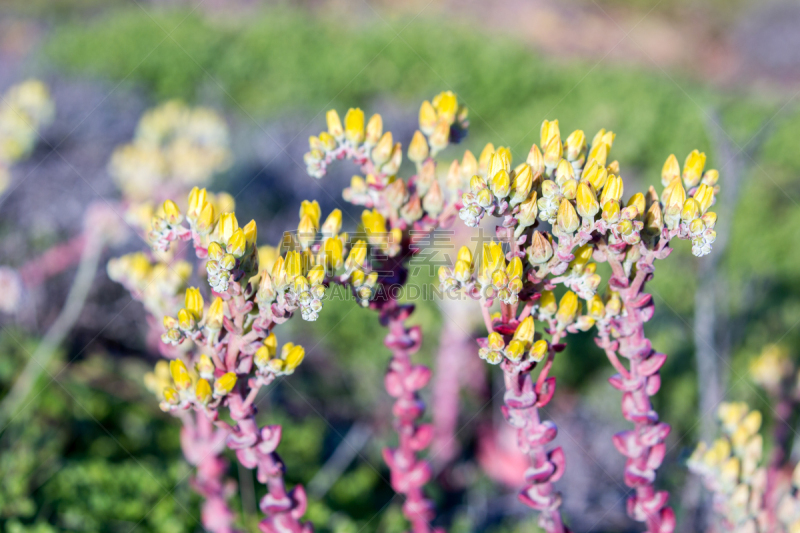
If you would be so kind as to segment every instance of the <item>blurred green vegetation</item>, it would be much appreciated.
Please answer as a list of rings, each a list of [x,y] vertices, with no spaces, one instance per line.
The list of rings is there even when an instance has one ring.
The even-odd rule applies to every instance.
[[[611,156],[620,160],[628,189],[659,183],[660,167],[670,152],[682,157],[696,147],[709,154],[709,166],[718,166],[707,128],[710,110],[716,108],[734,141],[742,146],[774,115],[774,129],[746,178],[721,272],[734,331],[724,333],[734,355],[731,398],[744,399],[770,413],[762,398],[746,379],[747,362],[765,343],[779,341],[796,347],[800,338],[800,273],[797,243],[800,224],[800,158],[795,143],[800,134],[800,116],[794,108],[781,108],[778,99],[743,93],[724,93],[672,74],[598,63],[549,61],[504,36],[487,34],[439,20],[396,20],[359,26],[286,9],[272,9],[245,21],[234,19],[213,22],[196,12],[123,9],[56,25],[42,49],[48,64],[77,76],[94,76],[147,88],[155,101],[175,97],[215,104],[262,121],[285,117],[323,126],[323,110],[357,105],[373,113],[371,102],[388,96],[413,113],[420,100],[442,89],[453,89],[469,107],[472,125],[467,147],[477,152],[486,141],[509,146],[519,160],[538,139],[541,120],[559,118],[562,131],[610,129],[618,133]],[[60,385],[43,385],[26,411],[2,435],[1,477],[0,513],[9,531],[50,531],[49,527],[97,531],[128,531],[133,524],[141,531],[190,531],[196,529],[197,503],[185,483],[189,471],[180,456],[176,423],[158,412],[155,401],[135,385],[141,374],[99,358],[70,368]],[[295,380],[277,388],[269,397],[286,428],[282,451],[293,481],[308,482],[353,420],[388,413],[389,403],[381,393],[381,377],[388,358],[376,316],[350,302],[330,301],[315,325],[292,322],[292,335],[307,339],[308,360]],[[648,328],[658,349],[669,354],[657,407],[688,448],[694,441],[697,390],[691,330],[697,261],[680,243],[652,284],[658,312]],[[375,518],[373,513],[391,500],[378,452],[380,441],[371,446],[321,502],[313,501],[308,514],[321,529],[333,531],[401,531],[402,525],[395,501],[384,516]],[[610,369],[589,335],[581,335],[555,363],[560,386],[592,396],[615,394],[604,383]],[[441,317],[434,303],[422,302],[416,316],[427,338],[420,359],[429,362],[435,353]],[[0,365],[0,378],[5,389],[25,357],[4,335]],[[125,388],[111,387],[99,377],[125,375]],[[650,0],[609,0],[615,2],[652,8]],[[463,531],[471,530],[467,519],[459,518]],[[676,472],[668,481],[678,483],[682,475]],[[138,392],[121,396],[126,387]]]

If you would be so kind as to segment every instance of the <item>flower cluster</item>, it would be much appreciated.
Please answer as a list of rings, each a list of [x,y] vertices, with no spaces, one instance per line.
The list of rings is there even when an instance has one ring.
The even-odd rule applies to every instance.
[[[701,476],[706,487],[714,496],[714,510],[726,531],[741,533],[755,533],[777,531],[800,531],[800,500],[797,493],[800,488],[800,465],[796,465],[790,478],[777,476],[775,472],[762,464],[763,440],[759,433],[762,417],[760,411],[752,410],[744,403],[722,403],[717,411],[721,422],[722,436],[709,445],[701,442],[688,460],[688,466],[693,473]]]
[[[54,115],[54,105],[47,88],[43,83],[37,80],[29,80],[10,87],[3,96],[0,105],[0,194],[5,191],[10,182],[9,168],[12,164],[25,158],[29,155],[40,136],[40,132],[52,122]]]
[[[498,240],[480,245],[477,265],[469,248],[460,250],[453,268],[442,267],[438,274],[444,291],[460,291],[480,301],[489,337],[479,340],[481,357],[503,369],[510,399],[524,393],[535,399],[523,402],[524,408],[507,406],[509,421],[521,428],[520,438],[543,431],[535,410],[548,402],[556,383],[547,373],[565,334],[597,328],[597,344],[603,348],[618,373],[610,383],[622,392],[623,414],[636,428],[616,435],[614,443],[627,458],[625,482],[636,491],[627,504],[630,516],[647,524],[650,532],[673,532],[675,515],[666,504],[668,494],[652,489],[655,473],[663,458],[669,426],[659,422],[649,399],[660,387],[658,372],[666,356],[655,352],[643,333],[643,325],[652,315],[652,299],[642,290],[654,271],[654,261],[668,256],[672,238],[691,240],[693,253],[699,257],[710,252],[717,216],[710,210],[718,190],[718,171],[705,168],[705,155],[695,150],[686,157],[682,170],[675,155],[669,156],[662,170],[662,193],[650,187],[646,193],[636,193],[625,199],[620,163],[609,158],[616,134],[601,128],[589,143],[583,131],[575,130],[562,141],[558,121],[543,121],[539,145],[533,144],[524,162],[514,166],[509,148],[487,145],[477,161],[454,162],[453,167],[473,171],[461,196],[460,218],[469,226],[476,226],[488,215],[499,219],[495,231]],[[549,476],[534,476],[520,497],[530,505],[543,511],[540,522],[549,533],[565,531]],[[526,446],[535,468],[555,473],[562,465],[547,461],[543,446],[550,440],[534,438],[536,445]],[[527,332],[534,318],[544,324],[543,333],[552,336],[549,343],[542,338],[534,342]],[[609,263],[612,273],[604,294],[598,294],[602,281],[597,266],[601,262]],[[520,374],[542,364],[535,386]],[[554,293],[560,284],[566,288],[559,300]],[[501,311],[493,315],[489,310],[498,301]],[[630,360],[628,369],[620,362],[619,355]],[[531,494],[549,495],[538,499]]]

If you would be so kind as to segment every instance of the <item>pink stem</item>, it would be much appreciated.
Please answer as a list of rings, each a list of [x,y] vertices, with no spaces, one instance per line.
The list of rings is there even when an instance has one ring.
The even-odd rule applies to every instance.
[[[671,507],[667,506],[668,492],[655,490],[656,469],[662,464],[666,450],[665,440],[671,429],[668,423],[660,422],[649,398],[661,388],[659,370],[667,357],[663,354],[656,353],[644,333],[644,324],[653,316],[653,299],[643,292],[644,286],[652,271],[652,256],[638,262],[636,276],[629,286],[627,277],[615,276],[612,282],[618,288],[624,307],[624,315],[613,320],[613,326],[618,332],[618,341],[610,342],[607,336],[598,337],[598,343],[608,352],[616,352],[630,361],[630,369],[627,376],[621,373],[610,378],[611,384],[622,392],[622,411],[625,418],[635,424],[634,429],[620,432],[612,438],[616,448],[627,457],[624,478],[626,485],[634,489],[634,494],[628,499],[627,508],[630,517],[646,524],[648,533],[672,533],[675,528],[675,514]],[[616,274],[621,270],[619,261],[612,255],[608,258]]]
[[[413,310],[413,306],[401,306],[392,298],[381,306],[381,321],[389,330],[384,342],[393,354],[386,373],[385,384],[388,394],[397,399],[393,405],[394,425],[399,437],[398,448],[384,448],[383,456],[391,472],[391,485],[396,492],[404,495],[403,513],[410,522],[413,533],[427,533],[434,531],[430,524],[436,515],[433,502],[425,497],[423,487],[431,477],[431,468],[427,461],[418,457],[417,453],[428,446],[433,436],[433,427],[429,424],[417,425],[417,420],[422,416],[425,406],[417,391],[426,385],[432,375],[430,369],[423,365],[413,365],[410,356],[418,350],[421,344],[421,333],[418,326],[407,328],[404,322]]]
[[[515,363],[506,359],[501,365],[506,389],[502,411],[505,419],[517,429],[518,443],[520,450],[531,458],[531,466],[525,473],[526,484],[519,493],[519,499],[528,506],[541,512],[539,524],[547,533],[569,533],[569,529],[563,523],[560,512],[562,500],[561,494],[555,490],[553,483],[562,476],[565,468],[565,456],[560,446],[548,452],[546,447],[557,436],[557,426],[551,421],[541,421],[538,409],[548,404],[555,390],[555,378],[548,378],[550,364],[545,364],[535,385],[530,374],[532,366],[530,362]],[[552,361],[561,333],[555,331],[548,356],[548,363]]]
[[[20,275],[26,287],[31,288],[39,285],[47,279],[65,270],[78,263],[87,242],[87,235],[83,232],[64,243],[55,245],[36,258],[27,262],[19,269]]]
[[[191,482],[193,489],[204,498],[201,514],[204,529],[212,533],[233,533],[237,530],[233,529],[234,515],[227,503],[227,499],[235,489],[235,484],[231,481],[225,484],[224,479],[229,464],[222,456],[225,446],[227,430],[214,428],[212,421],[202,413],[194,415],[188,413],[183,417],[184,423],[181,433],[181,446],[187,461],[197,468],[196,473]]]

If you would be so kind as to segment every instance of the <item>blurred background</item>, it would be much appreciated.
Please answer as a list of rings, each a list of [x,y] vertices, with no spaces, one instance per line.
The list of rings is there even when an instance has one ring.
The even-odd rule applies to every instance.
[[[191,472],[179,449],[179,422],[162,413],[142,379],[159,357],[148,346],[145,308],[105,274],[108,259],[145,248],[133,233],[117,235],[102,251],[96,268],[83,268],[85,295],[69,292],[80,272],[75,261],[25,276],[56,245],[67,258],[81,236],[88,205],[114,206],[122,194],[107,170],[114,147],[131,141],[143,111],[172,99],[212,108],[223,116],[230,130],[232,162],[209,186],[234,196],[240,220],[257,220],[260,242],[276,244],[285,229],[294,229],[301,199],[318,199],[324,213],[345,205],[339,193],[356,168],[337,168],[320,182],[306,175],[302,159],[309,136],[323,129],[326,109],[359,106],[369,115],[377,111],[405,146],[416,127],[418,105],[442,90],[453,90],[470,110],[471,130],[463,145],[441,155],[443,171],[465,146],[477,154],[486,142],[510,147],[515,158],[525,158],[543,119],[560,119],[561,131],[611,129],[617,134],[611,159],[619,159],[627,191],[659,183],[663,160],[699,148],[720,171],[718,240],[712,255],[696,261],[688,243],[679,243],[651,285],[658,311],[647,327],[656,348],[669,354],[656,404],[663,419],[674,425],[659,483],[670,490],[683,529],[691,532],[703,494],[684,464],[697,441],[714,433],[713,409],[721,398],[744,400],[763,411],[769,427],[773,411],[765,394],[749,377],[749,365],[767,343],[785,344],[795,358],[800,334],[800,113],[800,3],[756,0],[410,0],[315,0],[281,3],[250,0],[5,0],[0,6],[0,91],[33,76],[49,86],[57,112],[28,159],[14,166],[0,201],[0,264],[16,270],[25,282],[0,278],[0,444],[0,531],[198,532],[199,501],[187,483]],[[304,482],[313,500],[307,515],[321,532],[403,532],[399,498],[394,500],[379,448],[392,438],[382,377],[389,356],[376,315],[349,302],[328,302],[317,323],[292,321],[291,333],[305,345],[308,357],[295,376],[272,388],[259,404],[265,421],[285,424],[281,449],[291,483]],[[473,338],[482,334],[477,304],[421,301],[413,320],[422,325],[426,341],[418,358],[436,369],[429,405],[438,433],[429,455],[438,475],[431,492],[450,531],[536,532],[535,518],[515,500],[525,463],[499,413],[501,378],[479,360]],[[627,424],[619,413],[619,393],[605,383],[612,370],[588,334],[576,337],[555,363],[560,389],[545,413],[557,422],[569,467],[559,484],[574,531],[637,531],[625,514],[626,489],[621,478],[623,461],[609,437]],[[232,468],[239,485],[233,506],[254,524],[259,490],[251,472]],[[414,283],[433,283],[436,269],[421,269]],[[22,377],[27,385],[21,394],[9,392]],[[45,355],[45,366],[31,365],[32,354]]]

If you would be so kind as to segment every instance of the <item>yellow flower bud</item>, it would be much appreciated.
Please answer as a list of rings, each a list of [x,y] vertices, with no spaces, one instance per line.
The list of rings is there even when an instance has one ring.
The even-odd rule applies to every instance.
[[[546,263],[553,256],[553,248],[548,238],[538,231],[534,231],[531,242],[531,246],[527,250],[528,261],[534,266],[540,264]]]
[[[699,203],[693,198],[688,198],[684,203],[683,207],[681,211],[681,219],[687,222],[691,222],[699,217],[701,213]]]
[[[226,395],[232,391],[236,384],[237,380],[236,374],[232,372],[229,372],[216,379],[214,385],[214,396],[220,397]]]
[[[487,171],[487,177],[490,178],[494,177],[498,172],[505,171],[507,174],[510,170],[510,160],[503,156],[506,154],[499,149],[489,158],[489,165]]]
[[[196,323],[195,319],[189,311],[185,309],[179,309],[177,316],[179,327],[184,330],[191,330],[195,328]]]
[[[169,367],[171,376],[175,385],[178,390],[186,390],[190,388],[192,384],[192,381],[187,368],[184,362],[178,359],[170,361]]]
[[[346,269],[350,272],[357,268],[363,267],[367,253],[367,245],[365,241],[359,239],[351,248],[345,264]]]
[[[502,336],[498,332],[493,332],[488,335],[488,345],[490,349],[495,350],[501,350],[505,347],[505,343]]]
[[[534,320],[532,316],[528,316],[527,318],[519,323],[515,331],[513,338],[522,342],[526,347],[531,345],[533,342],[535,330],[534,329]]]
[[[194,187],[191,191],[188,198],[188,204],[187,215],[189,218],[196,219],[208,204],[208,195],[205,188],[201,189]]]
[[[717,216],[715,212],[708,211],[702,216],[702,220],[706,228],[713,229],[715,226],[717,220]]]
[[[438,117],[449,125],[453,123],[458,109],[457,96],[451,91],[445,91],[440,93],[433,99],[432,103],[438,114]]]
[[[546,167],[555,168],[561,160],[563,155],[563,147],[559,135],[556,133],[545,146],[544,161]]]
[[[560,300],[556,317],[559,323],[563,325],[569,325],[576,320],[579,310],[579,301],[577,295],[571,291],[567,291]]]
[[[308,215],[305,215],[300,221],[297,232],[297,238],[300,245],[303,249],[307,249],[314,241],[316,234],[316,228],[312,218]]]
[[[545,167],[544,158],[539,148],[536,144],[533,144],[526,160],[526,162],[531,168],[534,179],[538,179],[543,174]]]
[[[529,198],[520,204],[520,211],[516,216],[519,224],[518,229],[521,228],[523,229],[532,225],[535,223],[538,213],[537,196],[537,192],[535,190]]]
[[[383,130],[383,124],[381,114],[374,114],[367,123],[366,130],[366,137],[365,142],[370,145],[375,145],[382,134]]]
[[[379,167],[388,161],[389,161],[394,145],[393,137],[391,132],[385,132],[373,149],[371,155],[373,162]]]
[[[390,158],[388,162],[381,167],[381,171],[386,174],[390,176],[395,175],[398,171],[402,163],[402,147],[399,142],[394,145]]]
[[[744,417],[741,423],[741,425],[749,436],[755,435],[759,430],[761,426],[762,422],[762,414],[758,411],[754,410]]]
[[[600,201],[601,205],[605,205],[607,201],[611,200],[620,201],[623,194],[624,186],[621,177],[614,175],[609,175],[603,189]]]
[[[593,318],[597,320],[602,319],[605,313],[605,307],[602,298],[595,294],[589,302],[588,307],[589,315]]]
[[[204,303],[203,298],[198,288],[188,287],[185,293],[185,308],[198,320],[202,317],[204,309]]]
[[[578,186],[576,195],[577,203],[577,211],[582,217],[592,219],[600,209],[600,205],[592,188],[587,182],[581,182]]]
[[[324,263],[326,267],[332,270],[335,270],[341,267],[343,263],[343,245],[341,240],[334,237],[329,237],[325,242],[323,251],[324,257],[322,262]]]
[[[685,189],[684,188],[680,181],[676,180],[665,189],[665,193],[669,192],[664,202],[665,206],[665,214],[668,216],[678,216],[682,209],[686,199]]]
[[[174,201],[170,200],[166,200],[163,204],[163,209],[165,216],[166,220],[171,224],[178,224],[184,219],[177,205]]]
[[[645,217],[644,230],[653,235],[660,234],[663,229],[664,223],[662,210],[659,202],[653,202],[649,208]]]
[[[587,165],[586,170],[584,170],[582,180],[588,181],[592,186],[595,191],[601,191],[606,184],[608,179],[608,172],[605,168],[600,166],[596,161],[592,160],[590,164]]]
[[[567,137],[565,142],[566,146],[566,156],[569,161],[574,161],[578,160],[583,152],[586,148],[586,138],[585,133],[581,130],[576,130]]]
[[[502,249],[502,244],[498,242],[491,242],[489,243],[484,243],[482,261],[483,259],[483,265],[484,277],[489,278],[497,270],[506,268],[505,255]]]
[[[216,214],[213,204],[207,203],[200,213],[196,220],[195,226],[198,232],[202,234],[206,234],[210,232],[216,220]]]
[[[434,181],[425,195],[422,202],[423,207],[427,213],[434,217],[438,216],[442,210],[444,205],[444,198],[440,187],[438,181]]]
[[[243,229],[247,246],[255,246],[257,238],[257,226],[255,221],[251,220]]]
[[[210,242],[207,249],[209,259],[213,261],[219,261],[225,253],[225,251],[219,243],[215,242]]]
[[[428,158],[429,152],[428,142],[421,131],[417,130],[414,134],[408,149],[408,158],[412,161],[418,164]]]
[[[178,392],[172,387],[167,387],[163,388],[162,395],[166,402],[174,405],[180,403],[180,397]]]
[[[699,203],[701,213],[703,214],[709,209],[713,202],[714,198],[714,193],[713,188],[703,183],[699,185],[694,195],[694,199]]]
[[[432,104],[426,100],[421,105],[419,115],[419,124],[420,128],[426,135],[430,135],[434,130],[438,120],[437,113]]]
[[[719,172],[714,169],[708,169],[704,174],[701,182],[713,188],[717,184],[719,177]]]
[[[485,174],[488,172],[489,162],[491,158],[495,151],[495,146],[491,143],[486,144],[479,157],[478,162],[478,166],[479,172]]]
[[[212,329],[221,329],[223,321],[225,307],[225,303],[221,297],[216,297],[210,305],[206,315],[206,326]]]
[[[574,259],[570,262],[569,267],[577,273],[582,273],[584,269],[591,259],[594,251],[592,244],[585,244],[577,249],[574,253]]]
[[[540,311],[543,315],[548,316],[555,314],[558,308],[555,297],[554,292],[546,290],[541,292],[539,303]]]
[[[239,227],[238,222],[234,213],[225,213],[220,216],[218,224],[217,231],[219,236],[220,242],[227,244],[233,234]]]
[[[548,121],[549,120],[544,120],[541,126],[540,131],[540,142],[541,146],[545,147],[549,144],[550,140],[554,137],[558,137],[560,140],[560,136],[559,125],[558,120]]]
[[[371,210],[364,210],[362,213],[362,223],[371,241],[374,240],[372,236],[379,237],[387,233],[386,221],[383,215],[375,209]]]
[[[307,278],[309,283],[313,285],[321,284],[325,277],[325,268],[321,265],[316,265],[309,270]]]
[[[287,373],[291,373],[300,365],[303,360],[305,355],[305,351],[303,347],[298,345],[294,345],[291,343],[287,343],[282,350],[282,358],[285,362],[285,366],[284,368]]]
[[[629,200],[626,204],[628,208],[634,208],[636,212],[635,217],[644,214],[645,210],[646,201],[643,193],[635,193]]]
[[[237,228],[228,239],[226,248],[227,252],[237,258],[243,257],[246,247],[247,241],[243,229]]]
[[[214,364],[212,360],[209,356],[205,354],[201,354],[198,361],[195,366],[198,373],[201,377],[208,377],[213,375],[215,368]]]
[[[683,179],[686,186],[690,188],[696,186],[700,181],[706,161],[706,155],[695,149],[687,157],[684,164]]]
[[[499,198],[505,198],[510,193],[510,176],[506,170],[500,170],[490,179],[489,186],[492,193]]]
[[[225,253],[219,261],[219,266],[223,269],[229,271],[235,267],[236,263],[236,258],[231,253]]]
[[[543,360],[548,351],[548,345],[547,341],[540,339],[533,344],[529,352],[529,358],[535,362],[539,362]]]
[[[301,207],[299,213],[299,218],[301,219],[307,215],[311,218],[315,229],[319,227],[319,222],[321,215],[321,210],[319,204],[315,199],[314,201],[302,200]]]
[[[326,119],[328,131],[330,135],[337,139],[341,139],[343,137],[344,133],[342,126],[341,121],[337,112],[333,109],[326,112]]]
[[[287,281],[291,282],[298,276],[300,276],[304,274],[302,256],[300,253],[293,251],[289,251],[286,255],[284,263]]]
[[[516,277],[521,277],[523,272],[523,266],[520,257],[513,257],[509,263],[506,270],[509,279],[512,279]]]
[[[364,141],[365,134],[364,131],[364,120],[365,122],[364,112],[359,108],[350,108],[346,114],[345,119],[345,135],[348,141],[357,145]]]
[[[557,214],[557,222],[558,228],[561,233],[573,233],[580,225],[580,221],[574,207],[570,201],[566,199],[563,199],[559,207]]]
[[[209,402],[211,397],[212,392],[211,387],[209,383],[206,379],[200,378],[195,387],[195,396],[198,402],[205,404]]]
[[[578,182],[574,179],[570,179],[563,182],[560,188],[560,192],[566,199],[571,200],[576,199],[577,193]]]
[[[561,159],[558,164],[555,174],[555,180],[556,184],[561,185],[566,181],[575,179],[575,173],[573,168],[571,164],[565,159]]]
[[[681,174],[680,170],[680,166],[676,156],[672,153],[667,159],[662,169],[661,181],[663,186],[668,186],[674,179],[679,178]]]

